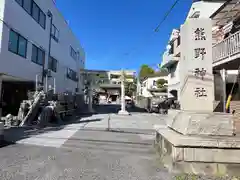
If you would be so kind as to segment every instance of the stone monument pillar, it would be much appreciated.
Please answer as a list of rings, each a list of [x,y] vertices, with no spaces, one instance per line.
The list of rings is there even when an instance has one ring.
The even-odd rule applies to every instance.
[[[234,131],[233,118],[232,114],[213,112],[214,94],[214,81],[212,71],[212,25],[210,19],[188,19],[181,28],[181,58],[179,62],[180,72],[180,100],[181,110],[170,110],[167,119],[167,126],[155,125],[156,137],[155,146],[165,166],[171,171],[197,174],[220,175],[240,175],[239,170],[233,170],[240,168],[240,154],[240,139],[234,135]]]
[[[181,70],[180,81],[181,86],[180,91],[180,99],[181,109],[186,111],[211,112],[213,111],[214,93],[214,82],[212,70],[212,24],[210,19],[202,19],[200,20],[190,20],[185,23],[181,28],[181,37],[182,41],[181,46],[181,53],[180,66]]]
[[[212,71],[212,24],[211,19],[190,19],[181,26],[181,48],[180,71],[180,99],[181,111],[176,111],[172,113],[173,117],[168,119],[167,125],[179,133],[186,135],[233,135],[233,122],[222,117],[221,115],[213,114],[214,92],[214,79]]]
[[[124,72],[122,69],[121,74],[121,109],[118,113],[118,114],[123,115],[129,115],[129,113],[130,112],[126,111],[125,100],[125,92],[124,79],[125,77],[124,76]]]

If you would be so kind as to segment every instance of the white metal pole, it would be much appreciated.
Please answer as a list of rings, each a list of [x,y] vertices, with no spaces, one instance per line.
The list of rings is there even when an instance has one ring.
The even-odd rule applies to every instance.
[[[46,91],[47,93],[48,91],[48,77],[46,75],[46,79],[45,77],[46,81],[45,85]]]
[[[35,90],[37,93],[38,89],[38,74],[36,74],[35,86]]]
[[[54,84],[54,94],[56,94],[56,81],[55,77],[53,78]]]

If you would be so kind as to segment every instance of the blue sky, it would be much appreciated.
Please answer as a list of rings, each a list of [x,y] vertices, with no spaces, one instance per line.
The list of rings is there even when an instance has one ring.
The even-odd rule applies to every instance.
[[[70,25],[73,31],[79,39],[86,52],[86,68],[91,69],[128,69],[139,70],[139,67],[143,64],[148,64],[152,66],[161,62],[161,55],[165,48],[173,28],[178,28],[183,23],[191,5],[192,0],[180,0],[166,20],[160,27],[159,32],[155,33],[154,30],[175,0],[57,0],[57,5],[64,16],[70,23]]]

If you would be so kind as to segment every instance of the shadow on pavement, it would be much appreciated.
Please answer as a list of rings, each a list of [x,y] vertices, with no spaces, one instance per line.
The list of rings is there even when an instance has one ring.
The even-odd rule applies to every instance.
[[[113,113],[117,114],[120,109],[121,109],[121,105],[117,104],[99,104],[101,105],[96,105],[93,107],[96,112],[96,114],[109,114]],[[126,110],[131,113],[131,112],[135,112],[138,113],[136,112],[143,113],[147,111],[143,108],[138,107],[136,106],[132,106],[134,107],[130,107],[128,108],[127,106]]]
[[[0,142],[0,148],[2,148],[10,145],[14,145],[15,143],[14,142],[10,142],[3,140]]]
[[[20,140],[43,134],[45,133],[45,134],[61,130],[67,127],[67,129],[68,130],[75,130],[75,128],[68,127],[67,126],[71,124],[83,124],[84,127],[87,123],[95,122],[103,120],[99,118],[95,119],[83,120],[81,122],[81,119],[75,120],[78,118],[72,118],[72,120],[62,122],[64,123],[62,124],[52,124],[49,126],[44,128],[32,127],[34,126],[28,127],[12,127],[4,130],[4,140],[1,144],[0,142],[0,148],[3,147],[14,144],[15,143]]]
[[[90,117],[94,114],[86,113],[82,113],[84,114],[80,114],[77,116],[67,117],[63,122],[62,124],[51,124],[44,128],[40,128],[32,126],[28,127],[12,127],[4,130],[4,138],[5,142],[1,143],[0,148],[3,147],[13,144],[17,141],[35,136],[46,133],[48,133],[61,130],[65,128],[67,126],[71,124],[85,124],[82,126],[84,126],[89,123],[94,122],[101,121],[102,119],[101,118],[89,119],[84,119]],[[96,105],[93,107],[95,111],[94,115],[95,114],[117,114],[120,109],[121,109],[121,105],[117,104],[99,104],[101,105]],[[130,113],[133,112],[145,112],[145,110],[141,108],[135,107],[131,107],[133,108],[127,108],[127,109]],[[70,130],[72,128],[68,127],[69,131]]]

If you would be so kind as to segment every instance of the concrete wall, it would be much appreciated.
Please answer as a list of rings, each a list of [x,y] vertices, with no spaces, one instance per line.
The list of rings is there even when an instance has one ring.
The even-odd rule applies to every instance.
[[[217,1],[213,2],[205,1],[206,2],[202,1],[197,1],[199,2],[194,2],[191,7],[189,11],[188,15],[186,19],[192,18],[191,17],[195,12],[199,11],[200,13],[199,19],[200,18],[204,18],[209,17],[223,5],[224,1]]]
[[[85,56],[84,51],[79,42],[58,10],[52,0],[35,0],[36,3],[46,15],[46,28],[42,28],[20,5],[13,0],[0,0],[0,10],[4,9],[4,13],[2,17],[5,23],[0,22],[0,27],[2,27],[3,33],[0,29],[1,48],[0,59],[1,61],[0,72],[29,81],[34,81],[37,74],[41,74],[42,70],[42,66],[36,64],[31,61],[32,49],[32,44],[42,48],[45,52],[45,57],[46,61],[45,66],[47,69],[48,61],[48,49],[49,41],[50,23],[50,19],[47,15],[49,9],[53,15],[53,23],[59,31],[59,40],[57,43],[53,38],[52,41],[51,56],[55,58],[58,62],[57,73],[52,72],[52,76],[56,79],[56,88],[57,92],[63,92],[67,90],[74,91],[77,86],[77,82],[71,80],[66,77],[67,68],[70,68],[78,73],[80,68],[84,68],[85,60]],[[28,40],[27,51],[27,57],[24,58],[8,51],[9,32],[11,28],[20,34]],[[74,60],[70,55],[70,46],[72,46],[74,50],[80,52],[80,56],[78,60]],[[53,86],[53,78],[50,78],[47,84]],[[78,89],[82,89],[82,81]],[[1,10],[0,16],[1,18],[2,11]]]

